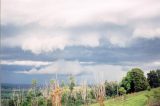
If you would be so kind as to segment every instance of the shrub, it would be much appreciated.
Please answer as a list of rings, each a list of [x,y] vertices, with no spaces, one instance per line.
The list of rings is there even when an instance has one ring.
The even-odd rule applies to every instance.
[[[147,90],[150,91],[151,89],[150,85],[149,87],[148,85]]]
[[[120,95],[122,95],[126,94],[126,89],[125,91],[124,87],[120,87],[119,90]]]

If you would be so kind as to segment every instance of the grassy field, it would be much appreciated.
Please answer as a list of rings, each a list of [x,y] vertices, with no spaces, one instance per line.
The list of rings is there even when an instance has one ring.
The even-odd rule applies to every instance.
[[[149,93],[151,93],[154,91],[152,90],[150,91],[144,91],[132,94],[129,94],[125,96],[125,100],[124,101],[123,97],[118,97],[113,99],[109,99],[105,101],[105,106],[147,106],[147,97],[145,95]],[[94,105],[90,105],[93,106],[99,106],[99,104],[92,104]]]

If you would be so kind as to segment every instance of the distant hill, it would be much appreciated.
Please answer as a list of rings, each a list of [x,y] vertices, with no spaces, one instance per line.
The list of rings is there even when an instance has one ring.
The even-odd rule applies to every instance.
[[[1,89],[27,89],[31,87],[31,84],[12,84],[6,83],[2,83],[1,85]]]

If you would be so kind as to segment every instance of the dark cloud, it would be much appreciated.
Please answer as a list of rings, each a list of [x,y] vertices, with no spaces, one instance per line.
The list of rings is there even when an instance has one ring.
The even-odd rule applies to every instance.
[[[3,60],[21,60],[44,61],[50,61],[52,62],[58,60],[65,60],[72,61],[76,60],[82,62],[95,62],[95,64],[102,64],[121,65],[125,66],[126,65],[131,65],[135,63],[143,64],[160,60],[160,38],[154,38],[149,39],[143,38],[131,38],[135,29],[142,25],[143,26],[160,27],[160,20],[159,14],[154,17],[142,19],[138,18],[122,24],[117,23],[105,22],[99,22],[83,24],[78,25],[70,27],[43,27],[36,23],[32,23],[25,25],[21,26],[10,24],[2,25],[1,30],[2,40],[19,35],[23,36],[23,34],[29,31],[33,31],[37,32],[41,30],[48,33],[51,33],[58,30],[63,32],[67,32],[75,37],[83,35],[83,34],[93,32],[98,34],[103,37],[100,40],[100,45],[96,47],[90,47],[80,46],[74,45],[65,47],[64,50],[57,50],[53,52],[44,53],[40,54],[35,54],[30,51],[25,51],[21,49],[23,48],[17,47],[9,47],[6,45],[1,45],[1,51],[0,58]],[[36,79],[43,82],[55,77],[55,75],[28,75],[15,73],[13,72],[18,71],[29,70],[34,67],[23,66],[7,65],[1,65],[1,69],[0,73],[2,76],[2,82],[21,83],[26,83],[31,82],[32,79]],[[108,38],[113,37],[109,33],[118,34],[117,36],[119,36],[127,38],[129,42],[126,47],[113,46],[109,40],[109,39],[105,39],[106,35]],[[61,74],[60,79],[66,80],[67,76]],[[5,44],[10,43],[9,41]],[[23,79],[21,81],[18,79]],[[123,42],[123,40],[119,39]],[[80,77],[81,75],[77,76]]]
[[[92,61],[97,63],[101,63],[118,64],[124,61],[131,61],[129,62],[136,61],[141,61],[143,62],[148,61],[159,60],[160,58],[160,44],[159,39],[153,39],[149,40],[145,39],[138,39],[130,46],[125,48],[115,47],[107,47],[106,45],[104,46],[93,48],[84,47],[78,46],[68,47],[61,51],[62,50],[58,50],[55,52],[37,55],[31,53],[27,51],[25,52],[19,48],[2,48],[2,53],[1,58],[4,60],[8,59],[8,60],[12,59],[13,60],[30,60],[49,61],[53,61],[61,59],[70,60],[88,61]]]

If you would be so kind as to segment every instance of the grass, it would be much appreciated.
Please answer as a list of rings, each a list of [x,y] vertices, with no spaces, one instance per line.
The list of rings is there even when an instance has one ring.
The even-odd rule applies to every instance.
[[[124,101],[123,97],[118,97],[111,99],[109,99],[104,102],[105,104],[105,106],[147,106],[147,97],[145,95],[149,93],[153,92],[153,90],[149,91],[144,91],[132,94],[128,94],[125,96],[125,100]],[[92,104],[91,106],[99,106],[99,105],[97,102],[96,104]]]

